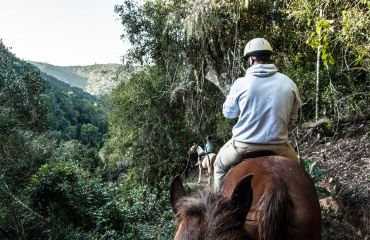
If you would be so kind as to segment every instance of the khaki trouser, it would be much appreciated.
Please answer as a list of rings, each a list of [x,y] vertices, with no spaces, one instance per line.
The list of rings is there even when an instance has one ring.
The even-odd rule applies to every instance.
[[[225,177],[230,168],[240,162],[243,153],[250,150],[260,150],[264,149],[273,151],[277,155],[286,157],[298,162],[299,164],[299,160],[295,151],[289,143],[287,142],[283,144],[253,144],[245,143],[234,140],[229,140],[220,150],[217,155],[214,165],[214,187],[216,191],[221,190]]]

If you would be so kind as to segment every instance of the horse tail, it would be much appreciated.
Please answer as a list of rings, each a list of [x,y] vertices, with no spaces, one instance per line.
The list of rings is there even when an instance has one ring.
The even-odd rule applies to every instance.
[[[264,240],[276,240],[278,239],[291,240],[292,236],[290,230],[291,222],[294,216],[294,205],[293,201],[288,192],[286,185],[279,182],[282,184],[275,183],[272,185],[270,191],[266,191],[262,196],[258,203],[258,212],[257,216],[258,232],[259,238],[257,239]]]

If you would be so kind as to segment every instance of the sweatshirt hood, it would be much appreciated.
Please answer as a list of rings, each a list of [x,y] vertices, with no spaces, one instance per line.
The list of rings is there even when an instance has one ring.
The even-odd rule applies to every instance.
[[[260,77],[267,77],[272,75],[278,71],[275,65],[273,64],[258,64],[252,66],[247,69],[246,74],[249,74]]]

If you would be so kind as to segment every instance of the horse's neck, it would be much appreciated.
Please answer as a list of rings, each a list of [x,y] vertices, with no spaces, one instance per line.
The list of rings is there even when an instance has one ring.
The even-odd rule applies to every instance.
[[[197,152],[198,154],[204,151],[202,147],[198,146],[197,148]]]

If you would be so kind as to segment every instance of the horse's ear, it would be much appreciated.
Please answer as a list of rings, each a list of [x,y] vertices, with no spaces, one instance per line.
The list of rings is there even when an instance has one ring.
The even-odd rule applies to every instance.
[[[172,209],[175,214],[177,214],[176,205],[178,201],[186,195],[186,193],[180,177],[180,175],[176,175],[174,179],[172,180],[170,194],[170,198]]]
[[[248,174],[248,175],[244,177],[239,181],[234,190],[231,196],[231,200],[238,208],[242,210],[242,216],[240,216],[244,223],[244,221],[246,216],[250,208],[253,201],[253,191],[251,186],[251,182],[253,175],[254,174]]]

